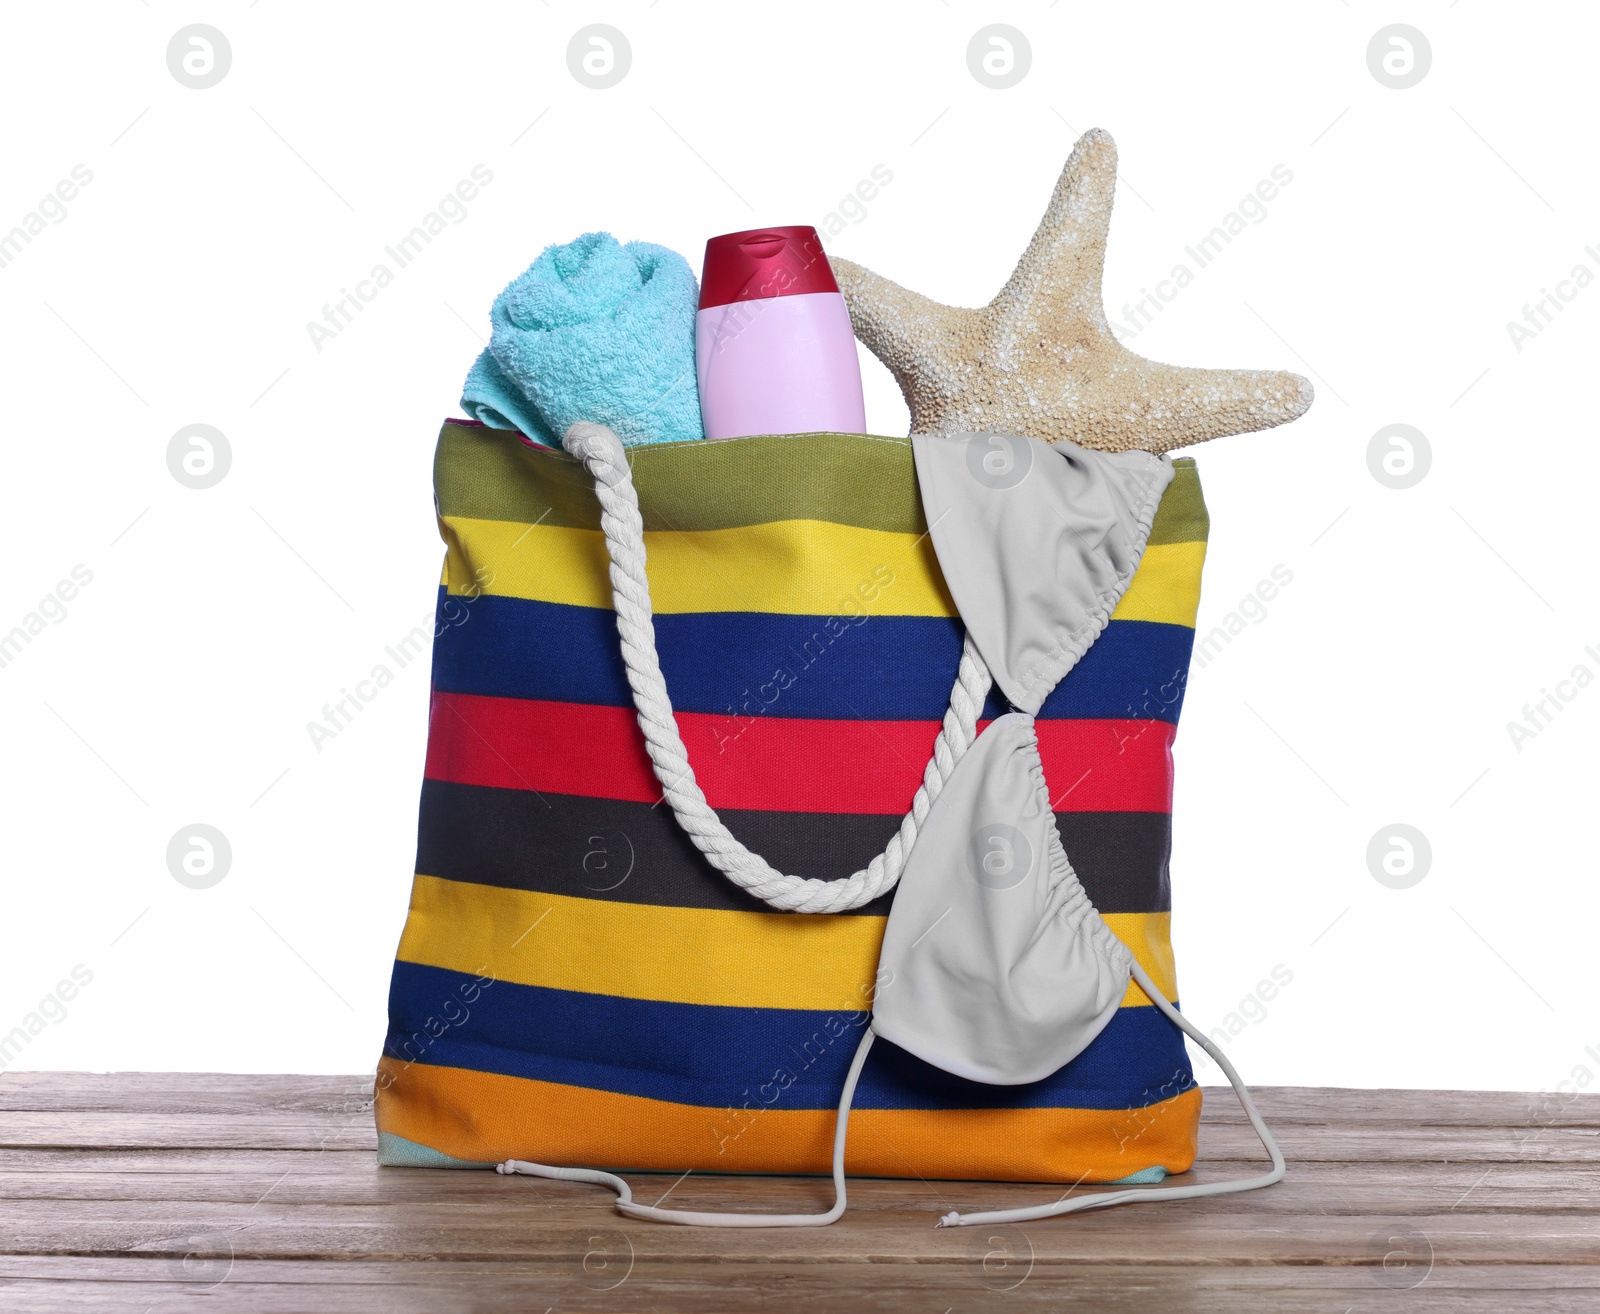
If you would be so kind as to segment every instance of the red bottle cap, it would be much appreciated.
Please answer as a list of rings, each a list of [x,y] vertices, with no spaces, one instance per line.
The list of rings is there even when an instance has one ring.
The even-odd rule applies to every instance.
[[[703,309],[751,299],[840,291],[814,226],[790,226],[743,231],[713,237],[707,242],[698,308]]]

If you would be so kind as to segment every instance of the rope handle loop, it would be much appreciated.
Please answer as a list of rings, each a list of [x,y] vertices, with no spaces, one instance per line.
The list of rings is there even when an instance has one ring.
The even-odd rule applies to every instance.
[[[892,889],[899,880],[922,823],[956,766],[975,739],[977,721],[992,684],[990,670],[967,635],[948,706],[920,785],[900,826],[881,854],[852,875],[830,881],[781,873],[735,838],[708,803],[697,782],[677,726],[656,648],[642,516],[625,448],[613,430],[599,424],[580,422],[568,429],[563,445],[593,476],[609,558],[609,573],[626,673],[653,770],[677,821],[706,859],[733,882],[775,908],[804,913],[836,913],[858,908]]]

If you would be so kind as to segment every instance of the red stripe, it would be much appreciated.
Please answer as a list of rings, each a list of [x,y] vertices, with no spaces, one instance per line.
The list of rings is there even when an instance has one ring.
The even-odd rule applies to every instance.
[[[921,778],[940,724],[933,721],[848,721],[767,717],[754,720],[680,711],[676,718],[698,781],[712,807],[783,812],[894,814],[907,810]],[[652,803],[662,798],[632,709],[444,693],[435,693],[425,769],[430,780]],[[1041,753],[1056,812],[1171,811],[1171,744],[1175,727],[1167,722],[1123,720],[1041,720],[1037,724]]]

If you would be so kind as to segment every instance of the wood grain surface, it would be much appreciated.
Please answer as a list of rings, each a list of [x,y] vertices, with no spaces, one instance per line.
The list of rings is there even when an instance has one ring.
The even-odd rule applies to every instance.
[[[829,1229],[700,1230],[622,1219],[601,1188],[482,1173],[377,1167],[368,1077],[16,1073],[0,1076],[0,1307],[7,1311],[379,1311],[383,1314],[444,1311],[962,1311],[1404,1311],[1600,1311],[1600,1096],[1550,1097],[1503,1093],[1264,1088],[1257,1095],[1290,1160],[1290,1178],[1270,1190],[1210,1200],[1133,1206],[1011,1227],[934,1229],[937,1215],[1056,1199],[1059,1186],[852,1179],[847,1217]],[[824,1179],[632,1174],[636,1198],[690,1208],[798,1211],[826,1208],[832,1188]],[[1198,1169],[1178,1180],[1216,1180],[1254,1171],[1262,1156],[1228,1091],[1208,1091]]]

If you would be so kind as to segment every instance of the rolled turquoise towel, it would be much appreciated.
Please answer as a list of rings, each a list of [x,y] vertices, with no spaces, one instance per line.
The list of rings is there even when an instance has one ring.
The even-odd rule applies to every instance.
[[[518,430],[535,441],[558,448],[562,445],[525,396],[503,373],[490,350],[485,349],[474,363],[466,380],[461,404],[466,416],[494,428]]]
[[[629,445],[693,440],[703,438],[694,357],[694,325],[699,290],[687,261],[672,250],[644,242],[619,243],[609,234],[596,232],[547,249],[498,296],[492,309],[492,341],[467,378],[462,403],[470,416],[497,427],[513,426],[534,440],[556,447],[570,424],[584,420],[606,424]]]

